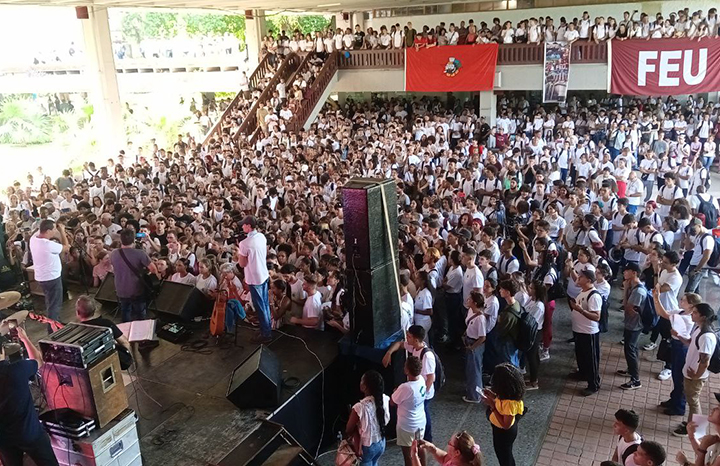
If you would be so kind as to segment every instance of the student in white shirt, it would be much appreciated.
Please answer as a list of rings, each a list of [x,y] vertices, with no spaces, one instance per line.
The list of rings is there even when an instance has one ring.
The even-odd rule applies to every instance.
[[[464,338],[464,343],[466,354],[465,372],[466,380],[465,394],[462,400],[469,403],[480,403],[480,395],[478,390],[483,388],[482,373],[482,367],[485,344],[488,328],[487,316],[484,314],[485,300],[482,291],[472,291],[464,303],[468,310],[465,319],[466,330]]]
[[[390,420],[389,397],[384,394],[384,380],[377,371],[371,370],[364,373],[360,382],[360,389],[365,397],[353,406],[346,427],[346,435],[351,436],[358,433],[362,450],[362,464],[375,466],[385,450],[386,444],[386,427]]]
[[[613,433],[619,437],[611,460],[624,466],[637,466],[633,459],[633,455],[642,441],[642,438],[636,431],[639,425],[639,417],[633,410],[619,409],[615,414],[615,421],[613,425]]]
[[[428,271],[419,271],[416,276],[414,281],[417,291],[414,301],[414,324],[422,326],[428,333],[432,325],[433,306],[434,302],[431,290],[433,288]]]
[[[404,371],[408,380],[397,388],[391,396],[391,404],[397,407],[396,444],[401,447],[405,461],[405,466],[411,466],[410,455],[410,450],[417,431],[422,439],[425,430],[426,422],[424,406],[426,391],[425,381],[421,374],[422,366],[419,358],[410,355],[406,360],[404,367]]]
[[[290,323],[298,325],[311,329],[324,330],[324,321],[322,307],[322,297],[320,293],[317,289],[317,282],[313,275],[309,275],[304,277],[303,289],[307,295],[303,308],[303,313],[301,318],[295,317],[290,317]]]
[[[545,304],[547,301],[547,289],[542,281],[532,281],[528,287],[528,292],[530,299],[525,307],[527,312],[531,314],[538,324],[538,337],[542,334],[543,324],[545,317]],[[538,372],[540,364],[540,346],[543,339],[537,337],[532,347],[526,354],[526,359],[529,378],[529,382],[526,387],[526,390],[536,390],[539,388],[538,379]]]
[[[449,267],[445,275],[443,286],[445,293],[446,308],[448,323],[448,330],[451,344],[459,346],[461,340],[464,316],[463,307],[463,280],[464,282],[463,270],[461,266],[461,255],[459,251],[451,251],[448,262]]]
[[[688,422],[692,421],[693,414],[702,414],[700,401],[702,389],[706,383],[709,376],[708,365],[717,344],[717,337],[712,329],[718,319],[714,310],[708,303],[700,303],[693,307],[691,316],[694,326],[689,339],[680,337],[680,339],[688,348],[683,369],[685,394],[688,406]],[[686,424],[681,424],[672,434],[681,437],[687,435]]]

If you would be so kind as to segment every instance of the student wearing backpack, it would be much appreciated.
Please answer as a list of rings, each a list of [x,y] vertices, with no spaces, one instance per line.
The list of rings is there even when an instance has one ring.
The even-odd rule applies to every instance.
[[[391,361],[392,354],[402,347],[407,351],[409,356],[414,356],[420,360],[422,367],[421,374],[425,381],[426,393],[425,391],[424,407],[426,422],[423,439],[432,442],[432,429],[429,405],[435,394],[436,368],[439,366],[435,353],[425,344],[426,332],[423,326],[417,325],[412,325],[406,333],[406,341],[395,342],[387,351],[383,359],[383,366],[388,367]]]
[[[643,328],[640,316],[640,311],[647,297],[647,291],[639,278],[640,268],[637,264],[629,263],[625,268],[623,272],[624,281],[623,285],[624,295],[623,303],[624,317],[624,353],[627,365],[627,370],[618,370],[616,374],[630,377],[630,381],[622,384],[620,388],[624,390],[634,390],[642,387],[639,377],[638,341]]]
[[[662,285],[658,284],[652,294],[656,310],[659,316],[670,321],[671,327],[676,332],[671,332],[671,341],[670,354],[673,388],[669,399],[660,403],[660,407],[665,408],[664,413],[668,415],[677,415],[684,416],[686,401],[684,390],[684,380],[683,369],[688,348],[681,339],[690,340],[690,332],[693,328],[692,309],[702,302],[702,298],[694,293],[685,293],[675,309],[666,307],[662,296]]]
[[[569,304],[572,311],[571,315],[572,327],[575,343],[575,351],[578,371],[571,375],[577,379],[587,381],[588,385],[581,393],[584,397],[595,394],[600,388],[600,357],[599,324],[602,306],[602,299],[600,293],[593,287],[596,280],[594,271],[586,269],[579,272],[577,282],[581,290],[576,299],[570,299]]]
[[[496,325],[497,338],[495,343],[497,354],[497,363],[510,363],[519,367],[519,356],[517,346],[517,342],[519,331],[519,324],[521,309],[521,304],[514,298],[519,289],[517,283],[513,280],[504,280],[499,283],[499,293],[501,298],[505,300],[506,305],[499,313]]]
[[[697,293],[702,276],[702,269],[707,265],[710,260],[712,255],[717,255],[719,251],[715,253],[715,240],[711,232],[706,229],[698,218],[691,219],[689,228],[686,249],[692,249],[693,253],[687,270],[688,282],[684,292]]]
[[[632,410],[620,409],[615,413],[615,421],[613,425],[613,433],[618,436],[617,444],[611,460],[624,466],[635,465],[632,461],[628,461],[633,455],[642,441],[642,438],[636,431],[639,425],[639,415]]]
[[[717,227],[718,223],[718,212],[720,212],[720,207],[717,200],[711,195],[705,192],[705,186],[698,186],[697,193],[689,198],[690,205],[693,215],[703,214],[704,218],[704,226],[711,230]]]
[[[680,437],[687,436],[687,423],[691,421],[693,414],[702,414],[700,399],[701,392],[710,374],[708,367],[717,345],[717,338],[714,328],[717,317],[712,307],[706,303],[700,303],[693,307],[691,316],[694,326],[690,334],[690,338],[686,339],[678,334],[674,329],[672,332],[673,336],[677,336],[688,348],[683,370],[684,380],[684,391],[687,399],[688,409],[688,421],[684,422],[673,431],[673,435]]]

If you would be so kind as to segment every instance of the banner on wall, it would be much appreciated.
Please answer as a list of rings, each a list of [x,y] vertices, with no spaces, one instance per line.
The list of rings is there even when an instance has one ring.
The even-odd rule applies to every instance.
[[[488,91],[493,89],[498,50],[498,44],[479,44],[475,45],[445,46],[420,49],[410,48],[406,49],[405,90],[409,92],[449,92],[472,91]]]
[[[613,41],[610,56],[611,75],[610,88],[611,93],[625,95],[678,95],[720,91],[720,38],[705,38],[699,41],[685,38],[675,39],[654,39],[649,41],[639,40]]]
[[[569,76],[570,54],[570,45],[565,43],[553,42],[545,43],[544,63],[543,86],[543,102],[549,103],[556,102],[564,102],[567,96]]]

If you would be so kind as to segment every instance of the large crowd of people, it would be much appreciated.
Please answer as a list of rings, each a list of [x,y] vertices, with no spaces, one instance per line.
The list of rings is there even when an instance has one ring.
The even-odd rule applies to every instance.
[[[715,139],[720,108],[701,99],[570,99],[565,106],[531,106],[523,96],[504,96],[498,104],[498,120],[493,128],[467,103],[426,98],[347,102],[339,109],[327,107],[309,131],[290,135],[276,124],[252,147],[242,138],[234,142],[229,133],[204,146],[180,136],[173,147],[124,150],[101,166],[89,162],[79,174],[66,170],[57,179],[40,172],[8,188],[3,213],[10,261],[24,268],[34,265],[33,242],[41,240],[60,256],[61,272],[35,279],[49,282],[46,297],[56,307],[60,279],[98,285],[118,262],[110,257],[121,245],[145,251],[158,278],[193,285],[210,304],[224,290],[239,302],[227,329],[239,318],[257,326],[260,321],[245,268],[238,266],[242,240],[254,227],[267,238],[268,300],[272,328],[296,324],[322,331],[350,332],[345,290],[342,186],[354,176],[395,179],[398,200],[401,310],[406,349],[417,356],[419,367],[406,367],[407,374],[425,383],[423,416],[412,411],[408,437],[402,440],[407,464],[413,461],[412,435],[421,416],[427,441],[431,441],[430,415],[435,355],[422,349],[442,345],[466,353],[466,403],[486,402],[498,408],[496,450],[502,465],[511,464],[514,437],[507,417],[523,414],[519,404],[493,403],[491,391],[482,391],[485,376],[503,362],[527,371],[522,391],[542,388],[542,363],[552,359],[553,312],[558,301],[569,301],[579,371],[571,375],[588,383],[582,394],[589,397],[601,390],[599,340],[606,329],[611,283],[621,284],[627,381],[619,389],[641,389],[638,352],[642,331],[651,333],[644,348],[669,347],[666,365],[658,377],[673,380],[673,392],[663,406],[669,415],[695,414],[717,340],[711,330],[716,312],[696,293],[705,268],[718,265],[713,229],[717,226],[718,201],[709,194],[709,171],[719,151]],[[527,310],[537,322],[540,334],[531,345],[521,339],[522,310]],[[647,329],[641,312],[651,299],[660,317],[656,326]],[[407,386],[403,396],[419,396]],[[674,433],[686,435],[685,422]],[[392,396],[398,406],[407,398]],[[53,236],[62,244],[51,248]]]
[[[257,341],[267,341],[271,330],[294,324],[319,331],[351,333],[346,295],[342,187],[353,176],[392,179],[396,184],[398,224],[400,319],[405,338],[388,347],[385,363],[401,348],[409,353],[404,370],[408,379],[387,400],[377,373],[365,373],[360,388],[366,397],[355,406],[347,430],[365,464],[377,464],[385,448],[385,417],[390,405],[398,406],[398,439],[406,465],[425,463],[428,456],[475,466],[483,465],[478,446],[466,431],[453,436],[446,452],[433,445],[431,415],[440,364],[434,349],[446,345],[449,354],[465,358],[465,402],[487,404],[495,453],[501,466],[514,465],[513,451],[526,392],[543,387],[543,365],[551,364],[556,305],[568,304],[578,369],[570,376],[587,383],[580,395],[593,397],[602,387],[600,341],[609,324],[608,308],[619,305],[623,311],[623,340],[627,381],[617,389],[641,390],[639,348],[654,352],[667,363],[657,377],[674,383],[661,407],[667,415],[688,416],[672,433],[680,437],[692,432],[717,345],[715,310],[696,293],[708,269],[719,267],[720,249],[714,236],[720,207],[710,192],[710,171],[718,155],[720,105],[690,96],[686,99],[574,96],[559,105],[531,104],[523,94],[499,96],[497,120],[492,126],[468,100],[406,97],[327,105],[309,130],[291,134],[286,128],[291,104],[314,79],[327,49],[314,48],[319,60],[290,84],[301,93],[276,88],[272,101],[257,108],[261,135],[253,144],[234,135],[281,62],[279,56],[256,90],[243,83],[241,103],[223,122],[220,135],[205,143],[180,134],[172,147],[127,147],[103,163],[88,162],[79,173],[66,170],[57,178],[39,170],[6,189],[2,207],[8,261],[22,274],[32,266],[45,294],[47,314],[55,320],[68,280],[95,287],[127,263],[125,255],[159,279],[191,285],[207,310],[221,292],[229,297],[225,328],[230,333],[240,320],[261,328]],[[633,411],[618,410],[614,432],[620,437],[613,461],[658,466],[666,460],[663,447],[636,434],[639,419]],[[145,317],[145,305],[136,282],[122,297],[123,320]],[[698,458],[719,443],[693,442]],[[712,10],[704,20],[712,34],[717,33]],[[536,323],[537,335],[528,339],[528,316]],[[696,20],[685,11],[674,23]],[[613,283],[622,289],[619,297],[610,293]],[[720,426],[714,410],[709,423]]]

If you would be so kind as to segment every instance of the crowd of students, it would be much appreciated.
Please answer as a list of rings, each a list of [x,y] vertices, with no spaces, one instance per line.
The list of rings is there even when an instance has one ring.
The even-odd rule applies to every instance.
[[[474,20],[462,21],[458,24],[442,22],[435,25],[423,25],[421,29],[416,29],[412,23],[383,25],[378,28],[369,27],[365,30],[357,23],[354,28],[338,28],[304,34],[297,29],[288,35],[285,30],[275,33],[270,31],[261,44],[263,52],[281,56],[291,52],[305,52],[330,53],[336,50],[340,51],[366,49],[395,49],[483,43],[500,43],[505,44],[520,43],[539,44],[543,42],[565,42],[572,43],[579,40],[592,41],[596,43],[611,40],[675,38],[682,37],[699,40],[718,36],[718,20],[716,8],[710,8],[706,14],[699,10],[691,12],[689,7],[670,13],[666,19],[660,12],[654,15],[625,11],[620,18],[597,16],[592,19],[588,11],[584,11],[581,16],[568,19],[563,16],[557,21],[549,16],[530,17],[515,23],[494,18],[491,25],[483,21],[476,24]]]
[[[10,263],[31,266],[28,242],[42,218],[65,224],[71,246],[63,259],[64,277],[98,285],[112,269],[107,254],[119,246],[119,230],[131,226],[138,234],[137,246],[151,255],[158,278],[194,285],[211,303],[220,289],[232,292],[243,305],[247,321],[254,323],[252,303],[236,260],[242,220],[249,213],[257,218],[257,229],[267,237],[272,326],[299,325],[321,331],[350,332],[348,307],[344,301],[345,262],[341,187],[353,176],[395,179],[398,199],[401,321],[407,336],[404,347],[417,358],[405,370],[419,387],[410,398],[423,400],[400,442],[408,464],[414,461],[413,434],[420,428],[432,442],[430,417],[436,372],[435,353],[424,349],[444,345],[465,355],[466,364],[465,402],[491,405],[495,451],[502,465],[513,464],[512,453],[524,391],[542,388],[542,362],[551,359],[556,304],[569,302],[579,371],[571,375],[588,383],[582,394],[590,397],[600,389],[600,334],[607,329],[607,309],[616,305],[610,294],[611,282],[623,286],[624,340],[628,381],[619,389],[640,389],[638,347],[643,329],[651,333],[646,349],[669,348],[666,367],[658,376],[673,379],[673,391],[664,406],[671,415],[696,413],[715,345],[714,310],[696,294],[706,268],[717,265],[719,249],[711,230],[717,226],[718,202],[709,193],[709,170],[717,156],[718,106],[700,99],[576,99],[558,107],[531,106],[523,96],[503,96],[495,126],[478,117],[470,102],[424,98],[345,102],[340,108],[326,107],[310,130],[291,134],[274,124],[252,147],[243,138],[233,141],[230,129],[206,145],[181,136],[173,146],[126,150],[101,165],[88,162],[80,173],[66,170],[56,180],[39,170],[7,189],[3,212]],[[486,377],[498,367],[513,376],[525,372],[513,389],[486,386]],[[524,310],[535,319],[540,332],[534,342],[523,341]],[[647,301],[652,299],[661,318],[653,328],[646,328],[641,317]],[[442,457],[441,451],[421,444],[419,450]],[[675,432],[683,436],[689,427],[683,423]],[[498,402],[501,391],[511,399]],[[404,398],[392,395],[399,407]],[[681,296],[684,275],[688,281]]]

